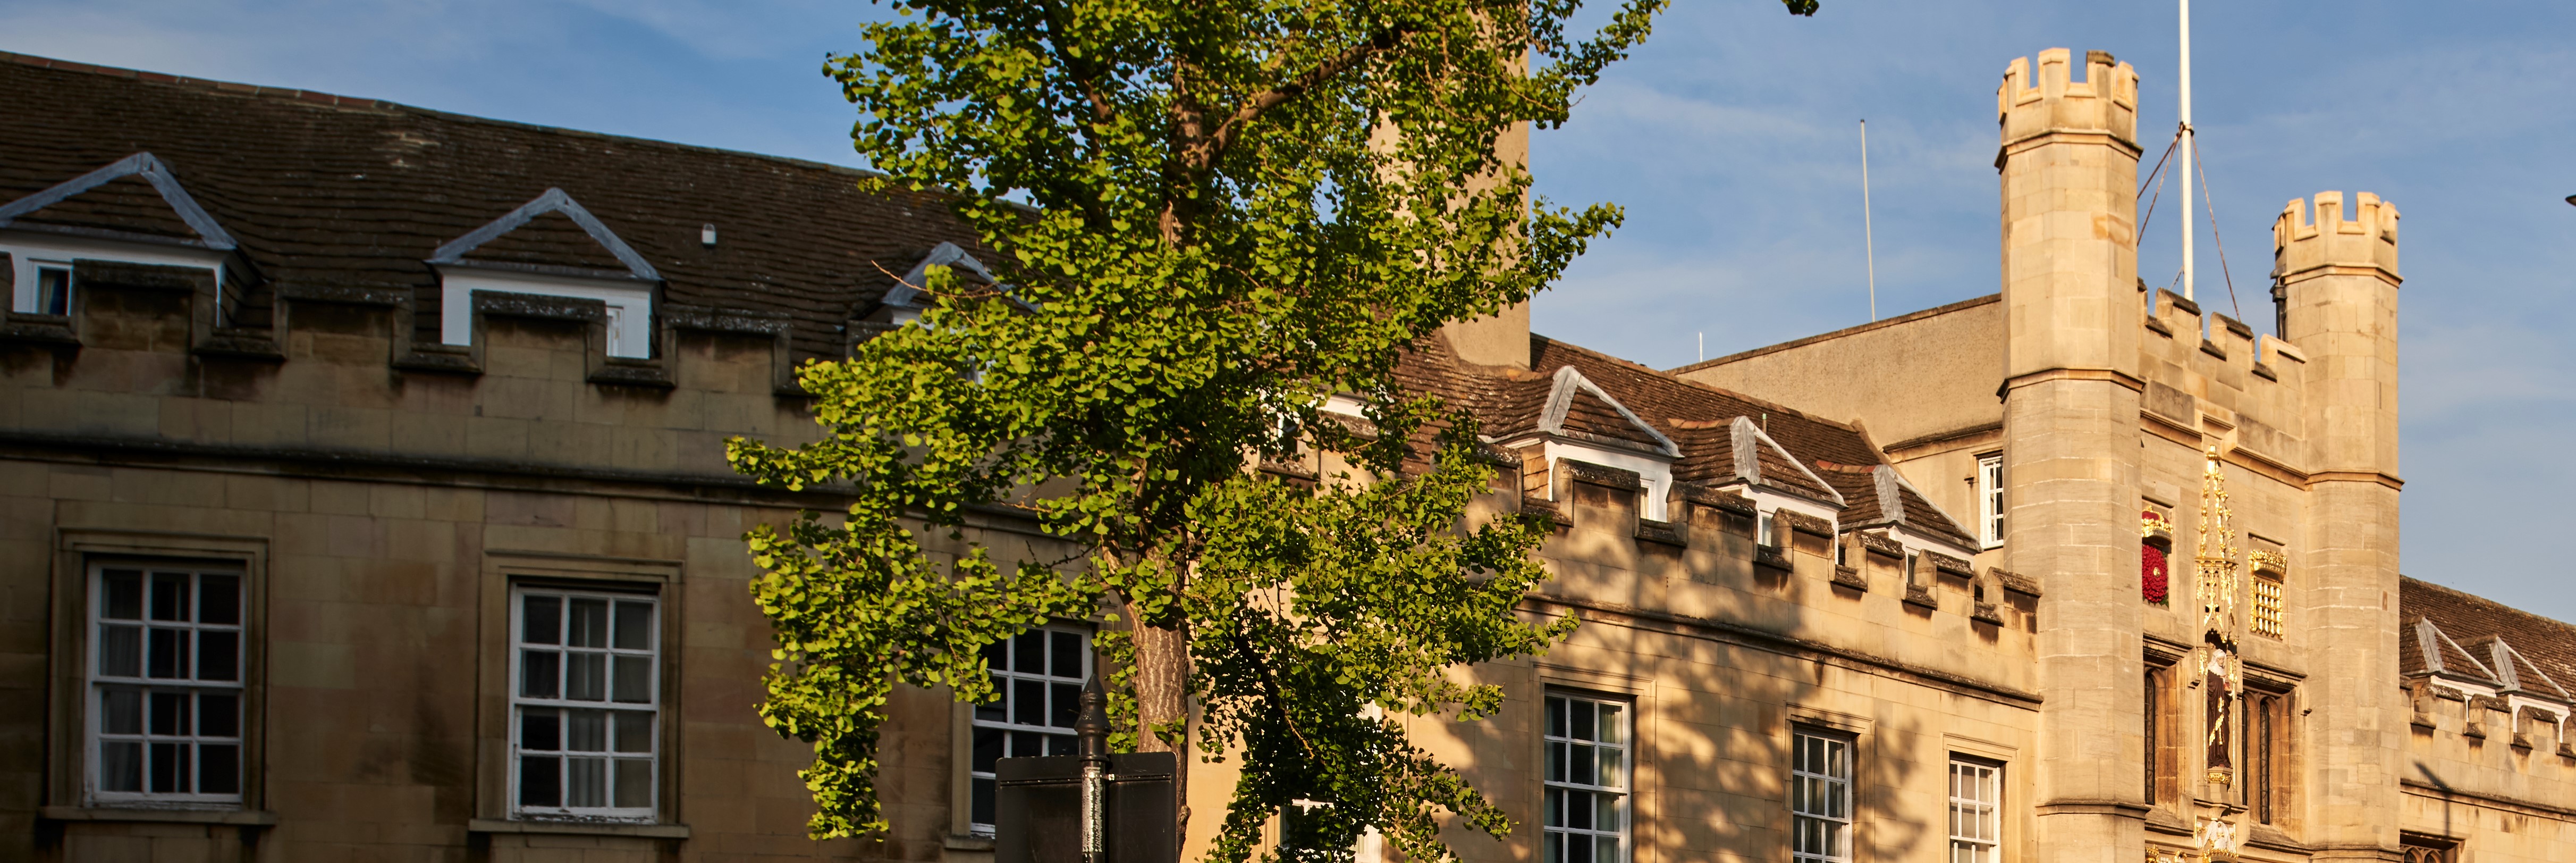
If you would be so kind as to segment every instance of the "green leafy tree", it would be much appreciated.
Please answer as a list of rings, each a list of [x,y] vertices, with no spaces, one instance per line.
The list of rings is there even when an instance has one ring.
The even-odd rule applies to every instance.
[[[1452,858],[1437,836],[1443,813],[1498,836],[1509,827],[1499,811],[1403,732],[1400,715],[1484,716],[1502,693],[1449,675],[1460,665],[1539,652],[1571,631],[1573,620],[1524,620],[1515,605],[1545,574],[1532,556],[1544,530],[1514,518],[1466,525],[1465,505],[1491,481],[1466,416],[1393,380],[1400,353],[1447,322],[1494,314],[1531,296],[1620,218],[1614,206],[1565,210],[1530,201],[1526,171],[1497,151],[1518,130],[1564,122],[1576,91],[1645,37],[1664,0],[1624,0],[1588,35],[1569,26],[1581,0],[893,0],[902,18],[865,27],[866,48],[826,66],[862,113],[852,138],[889,186],[942,195],[1002,258],[1005,289],[930,269],[931,310],[840,360],[803,368],[823,438],[793,449],[734,439],[727,452],[737,470],[777,485],[851,488],[847,516],[752,530],[756,598],[780,639],[760,714],[775,730],[814,743],[815,837],[885,830],[873,783],[883,715],[894,684],[950,688],[961,701],[993,698],[981,648],[1055,617],[1099,617],[1120,745],[1230,759],[1239,771],[1214,856],[1247,860],[1264,821],[1297,799],[1329,803],[1295,819],[1284,856],[1343,859],[1366,827],[1415,860]],[[994,507],[1016,507],[1064,543],[1061,560],[999,559],[963,529]],[[1287,484],[1248,466],[1305,447],[1346,466],[1310,489]],[[1328,421],[1319,408],[1338,392],[1364,403],[1374,435]]]

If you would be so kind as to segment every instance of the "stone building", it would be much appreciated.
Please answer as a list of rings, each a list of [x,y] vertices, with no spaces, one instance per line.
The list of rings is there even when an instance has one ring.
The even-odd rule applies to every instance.
[[[859,190],[859,174],[812,164],[446,115],[402,106],[8,57],[0,66],[0,116],[47,118],[0,129],[0,240],[18,291],[0,328],[0,740],[0,860],[725,860],[806,856],[989,862],[993,758],[1054,748],[1069,732],[1051,708],[1087,675],[1087,622],[1062,621],[992,652],[1007,701],[973,708],[928,691],[901,693],[882,780],[896,830],[879,842],[807,843],[801,746],[768,733],[750,712],[767,648],[739,532],[832,498],[751,487],[725,470],[717,444],[730,433],[791,442],[809,433],[788,368],[908,319],[898,272],[979,252],[934,201]],[[1488,721],[1412,726],[1522,825],[1508,841],[1457,838],[1476,863],[2257,860],[2530,861],[2576,858],[2576,753],[2564,741],[2576,678],[2576,629],[2398,575],[2396,208],[2365,194],[2292,202],[2275,226],[2278,339],[2141,284],[2135,275],[2136,77],[2125,63],[2053,49],[2011,64],[1998,95],[2004,268],[2000,294],[1664,372],[1530,333],[1526,311],[1454,326],[1407,358],[1405,377],[1480,414],[1500,471],[1477,513],[1543,511],[1559,525],[1530,612],[1581,616],[1573,641],[1535,660],[1477,667],[1512,703]],[[1003,511],[976,522],[987,543],[1037,552],[1046,540]],[[1223,782],[1192,781],[1197,812],[1220,809]],[[1265,465],[1293,477],[1331,464]]]

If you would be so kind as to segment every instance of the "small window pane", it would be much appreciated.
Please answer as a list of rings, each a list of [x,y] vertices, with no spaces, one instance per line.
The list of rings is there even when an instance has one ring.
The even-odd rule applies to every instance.
[[[569,621],[567,646],[599,648],[607,646],[607,622],[608,602],[602,599],[588,598],[573,598],[569,604]]]
[[[650,623],[653,609],[649,603],[620,601],[616,605],[616,620],[615,647],[624,650],[644,650],[650,647]]]
[[[543,807],[552,807],[560,805],[560,786],[561,760],[554,756],[528,756],[521,759],[520,797],[522,806]]]
[[[143,628],[134,626],[102,626],[99,648],[99,672],[102,676],[125,677],[141,677]]]
[[[997,780],[986,778],[974,778],[970,784],[970,816],[973,823],[982,824],[994,824],[997,803],[996,798]]]
[[[164,679],[179,677],[185,665],[183,631],[157,627],[148,629],[146,644],[146,668],[148,677]]]
[[[523,598],[522,641],[532,644],[556,644],[560,642],[561,614],[561,600],[556,597],[531,595]]]
[[[187,745],[182,743],[153,743],[148,745],[149,792],[153,793],[174,794],[188,793],[188,760]]]
[[[189,719],[192,698],[185,692],[156,691],[151,693],[148,699],[149,708],[147,725],[150,733],[156,736],[184,736],[190,734],[193,724]]]
[[[995,671],[1001,671],[1008,670],[1009,654],[1009,644],[1005,641],[986,645],[983,649],[982,654],[988,669]]]
[[[126,741],[111,741],[101,744],[100,779],[102,790],[113,792],[142,792],[142,743]]]
[[[1049,671],[1051,675],[1063,678],[1083,678],[1082,667],[1085,652],[1082,647],[1082,638],[1078,634],[1067,632],[1054,632],[1049,635],[1052,642],[1050,652],[1051,665]]]
[[[652,660],[648,657],[619,655],[614,657],[615,683],[615,701],[629,703],[648,703],[652,700],[651,679]]]
[[[651,761],[644,759],[618,759],[615,763],[615,798],[612,806],[631,808],[649,807],[652,803],[651,789],[653,770]]]
[[[103,690],[102,695],[101,731],[112,734],[137,735],[143,733],[143,696],[141,690],[119,688]]]
[[[1051,712],[1049,724],[1056,727],[1071,728],[1076,724],[1080,711],[1079,699],[1081,687],[1070,683],[1060,683],[1051,685]]]
[[[241,621],[241,606],[239,594],[239,580],[236,575],[200,575],[200,621],[209,624],[238,625]]]
[[[555,751],[559,749],[561,720],[559,711],[543,709],[526,709],[521,716],[520,745],[522,749],[540,751]]]
[[[189,578],[187,573],[155,572],[151,578],[151,590],[149,598],[150,618],[157,621],[187,621],[186,612],[189,605]]]
[[[639,711],[617,711],[614,718],[616,751],[626,753],[648,753],[654,750],[652,735],[653,717],[651,713]]]
[[[199,754],[199,794],[239,794],[239,747],[231,744],[205,744],[197,747]]]
[[[1028,632],[1013,638],[1014,650],[1014,670],[1032,673],[1036,673],[1047,667],[1044,656],[1046,641],[1046,632]]]
[[[605,712],[593,710],[566,710],[565,714],[566,726],[565,750],[583,752],[602,752],[607,750],[607,728]]]
[[[563,697],[569,700],[586,701],[606,701],[606,655],[596,653],[570,653],[565,656],[566,671]]]
[[[72,286],[72,271],[66,268],[54,267],[40,267],[37,272],[37,313],[51,315],[67,315],[69,298]]]
[[[137,620],[142,619],[142,574],[137,570],[106,570],[103,574],[105,601],[101,616],[108,619]]]
[[[608,794],[607,758],[566,758],[565,805],[571,807],[603,808],[609,805]]]
[[[1022,680],[1014,682],[1013,700],[1013,722],[1024,725],[1045,725],[1044,713],[1046,705],[1046,684],[1037,681]]]
[[[198,733],[201,737],[224,738],[238,738],[240,722],[239,697],[229,692],[223,693],[206,692],[198,695]]]
[[[205,681],[237,681],[239,677],[239,632],[227,630],[200,630],[199,635],[198,655],[199,661],[197,679]]]
[[[995,770],[997,760],[1003,756],[1004,742],[1007,733],[990,727],[977,727],[973,732],[972,772],[990,773]]]
[[[523,654],[522,671],[522,695],[531,698],[555,698],[558,690],[558,670],[559,654],[553,651],[525,650]]]

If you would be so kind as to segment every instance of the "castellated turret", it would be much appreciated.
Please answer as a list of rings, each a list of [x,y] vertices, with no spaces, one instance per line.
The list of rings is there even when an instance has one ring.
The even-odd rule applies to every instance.
[[[2309,813],[2312,842],[2330,846],[2389,848],[2398,842],[2385,814],[2397,810],[2402,753],[2409,732],[2403,710],[2389,701],[2385,681],[2398,678],[2398,610],[2389,599],[2399,591],[2398,291],[2397,208],[2369,193],[2358,193],[2348,214],[2343,193],[2330,190],[2314,196],[2315,219],[2307,219],[2307,200],[2290,200],[2274,224],[2275,280],[2282,337],[2304,352],[2310,517],[2306,523],[2306,618],[2311,651],[2310,690],[2315,703],[2338,705],[2337,734],[2315,736],[2314,756],[2344,771],[2344,780],[2318,784]]]
[[[2011,61],[1997,94],[2002,219],[2004,467],[2013,494],[2007,504],[2004,568],[2042,578],[2039,643],[2042,714],[2033,791],[2047,816],[2037,820],[2037,860],[2129,863],[2143,845],[2138,821],[2121,813],[2146,810],[2142,784],[2140,604],[2136,593],[2141,339],[2136,288],[2136,73],[2104,52],[2088,52],[2083,82],[2070,80],[2070,51],[2060,48],[2039,52],[2036,73],[2025,58]]]
[[[1997,117],[2004,125],[2003,138],[2006,146],[2053,130],[2105,132],[2136,149],[2137,74],[2127,63],[2117,63],[2109,52],[2087,51],[2085,81],[2070,81],[2070,50],[2056,47],[2040,52],[2038,74],[2034,78],[2028,58],[2015,58],[2008,67],[1997,93]]]

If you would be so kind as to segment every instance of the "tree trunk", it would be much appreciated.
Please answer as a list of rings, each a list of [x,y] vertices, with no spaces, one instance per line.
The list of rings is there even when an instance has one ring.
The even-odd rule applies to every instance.
[[[1136,670],[1134,681],[1138,701],[1139,751],[1150,752],[1166,751],[1174,753],[1175,840],[1185,839],[1190,812],[1187,789],[1191,760],[1188,719],[1189,709],[1186,683],[1190,666],[1186,621],[1168,629],[1138,624],[1134,632]],[[1154,727],[1179,720],[1179,734],[1169,740],[1153,732]],[[1128,619],[1136,620],[1131,604]]]

